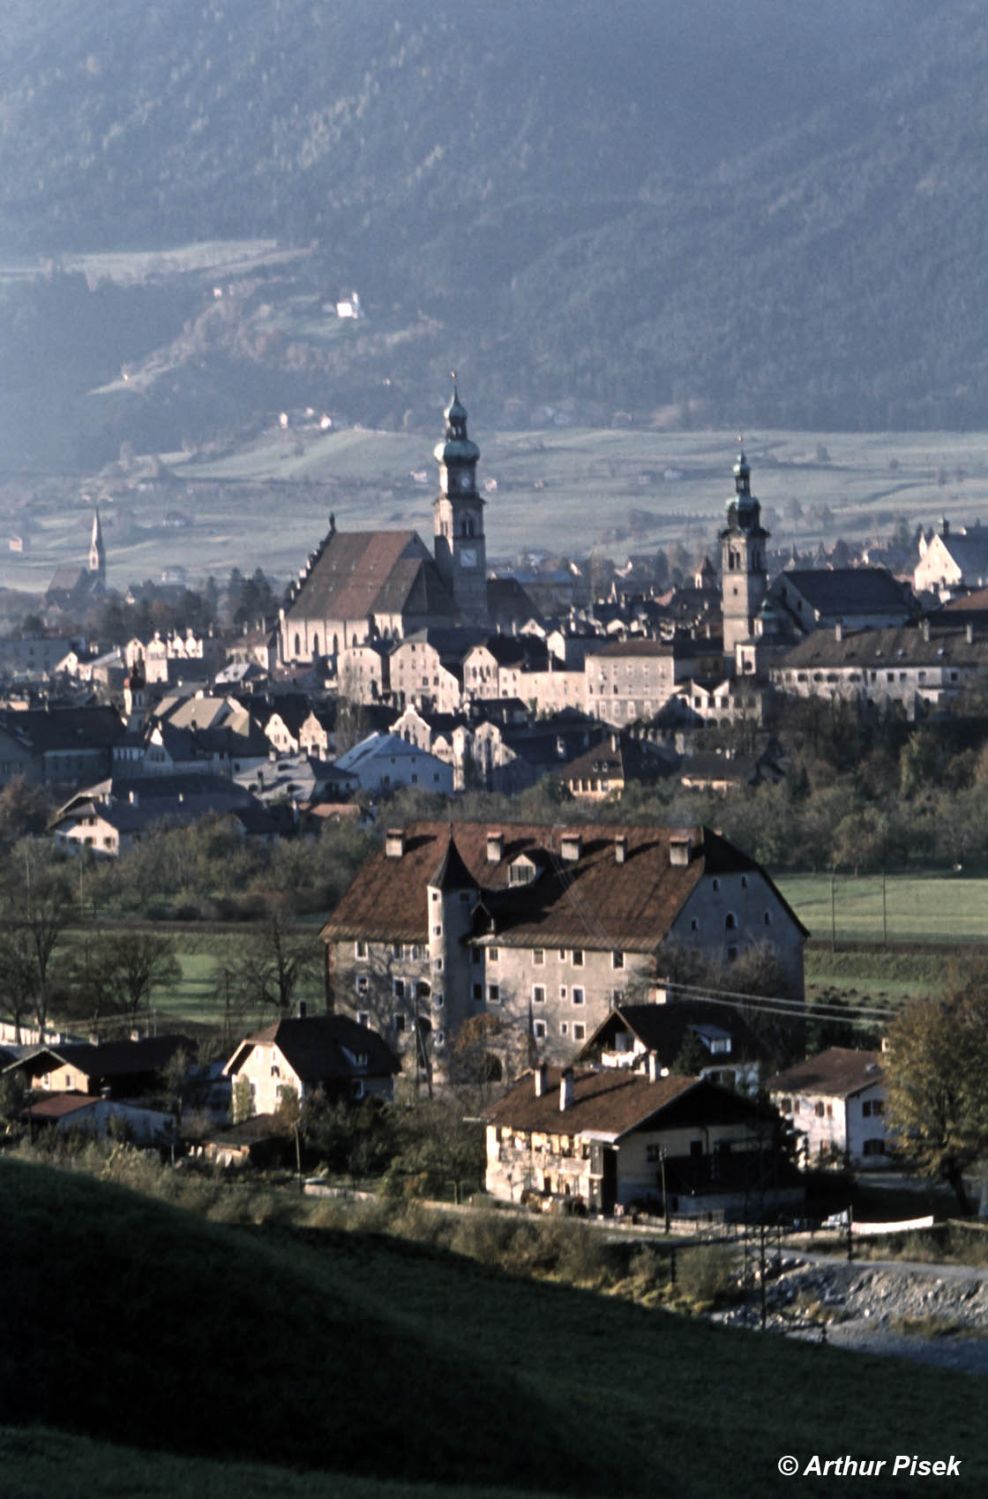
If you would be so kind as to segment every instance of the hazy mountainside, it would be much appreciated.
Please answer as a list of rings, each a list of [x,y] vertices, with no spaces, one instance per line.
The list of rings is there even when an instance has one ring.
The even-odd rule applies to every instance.
[[[0,38],[0,202],[6,258],[263,236],[308,249],[304,259],[251,288],[279,326],[232,329],[208,344],[219,413],[186,394],[175,365],[204,369],[202,347],[170,361],[152,413],[110,402],[65,414],[63,432],[93,427],[163,445],[185,426],[242,419],[273,401],[274,378],[237,389],[245,365],[321,383],[354,417],[396,421],[450,362],[460,363],[476,399],[500,418],[523,404],[574,397],[593,418],[665,408],[664,419],[809,426],[980,425],[988,402],[988,362],[973,313],[985,295],[987,108],[988,17],[975,0],[863,0],[794,7],[785,0],[701,0],[673,7],[626,0],[616,9],[588,0],[454,4],[449,0],[148,0],[48,1],[38,10],[7,0]],[[66,401],[169,340],[143,322],[146,287],[128,292],[129,337],[93,341],[91,371],[59,375]],[[298,320],[300,300],[333,297],[356,284],[369,316],[361,337],[326,347],[326,332]],[[4,346],[26,316],[36,351],[58,350],[27,285],[6,282],[0,304]],[[190,287],[176,286],[172,339],[189,317]],[[31,371],[8,359],[11,382],[29,387]]]

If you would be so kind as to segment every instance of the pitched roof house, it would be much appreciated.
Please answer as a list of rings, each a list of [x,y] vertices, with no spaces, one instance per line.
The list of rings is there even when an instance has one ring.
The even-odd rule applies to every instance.
[[[870,1167],[886,1165],[885,1088],[880,1052],[833,1046],[775,1075],[766,1082],[770,1097],[803,1139],[803,1154],[806,1165],[831,1164]]]
[[[364,862],[324,929],[329,1001],[338,1010],[364,1016],[399,1046],[427,1033],[431,1063],[441,1075],[456,1065],[456,1038],[466,1024],[482,1014],[494,1018],[501,1037],[497,1065],[512,1074],[531,1046],[553,1061],[569,1061],[616,1004],[649,988],[662,973],[664,943],[700,949],[709,959],[729,965],[745,947],[768,943],[781,966],[789,993],[803,996],[802,949],[806,932],[763,869],[720,835],[701,827],[678,829],[634,826],[564,828],[522,824],[420,822],[388,833],[384,849]]]
[[[197,1043],[180,1033],[140,1039],[98,1043],[50,1044],[25,1054],[13,1065],[26,1073],[32,1087],[53,1093],[71,1092],[94,1096],[104,1093],[117,1098],[134,1098],[154,1091],[160,1086],[165,1069],[181,1053],[193,1060],[197,1050]]]
[[[780,1121],[774,1111],[715,1084],[692,1076],[660,1076],[653,1061],[647,1076],[610,1070],[579,1072],[538,1067],[524,1075],[505,1097],[487,1111],[487,1192],[504,1201],[531,1200],[531,1196],[576,1200],[593,1211],[608,1213],[636,1205],[679,1216],[724,1215],[756,1216],[768,1207],[797,1202],[802,1194],[780,1144]]]
[[[390,1097],[398,1064],[394,1054],[378,1033],[342,1015],[284,1018],[244,1038],[224,1067],[224,1074],[235,1081],[243,1080],[250,1086],[251,1114],[274,1114],[287,1090],[292,1090],[300,1100],[320,1090],[331,1099],[358,1099],[372,1095]]]

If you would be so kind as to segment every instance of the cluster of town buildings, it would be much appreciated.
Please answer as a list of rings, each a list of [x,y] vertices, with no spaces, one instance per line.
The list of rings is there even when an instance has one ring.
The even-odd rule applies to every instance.
[[[406,785],[451,797],[470,786],[515,791],[553,774],[575,798],[615,798],[627,784],[676,775],[685,786],[725,787],[779,773],[767,751],[745,762],[691,751],[692,734],[708,725],[762,724],[773,696],[821,696],[931,713],[983,685],[988,655],[988,531],[943,529],[923,541],[913,580],[877,566],[773,568],[745,453],[738,453],[720,537],[719,572],[708,559],[685,586],[663,590],[626,580],[605,598],[552,611],[517,579],[491,576],[486,557],[485,499],[465,410],[455,389],[435,456],[439,469],[431,551],[414,531],[328,531],[289,589],[277,620],[229,641],[192,632],[110,643],[102,652],[54,638],[0,642],[6,706],[0,709],[0,782],[20,775],[64,793],[51,833],[66,848],[111,857],[162,825],[222,812],[247,837],[298,836]],[[771,964],[775,995],[798,1025],[805,932],[766,871],[709,828],[579,827],[427,821],[388,831],[325,925],[326,1015],[287,1019],[243,1039],[223,1071],[246,1088],[255,1117],[273,1114],[283,1088],[390,1094],[398,1068],[431,1087],[480,1076],[501,1095],[487,1113],[489,1191],[503,1198],[570,1196],[606,1210],[658,1195],[694,1211],[796,1191],[785,1134],[795,1130],[807,1158],[873,1165],[885,1155],[881,1057],[835,1049],[771,1078],[758,1028],[730,988],[731,965],[755,950]],[[92,1106],[90,1085],[68,1090],[56,1081],[81,1061],[43,1048],[29,1065],[56,1123]],[[97,516],[88,568],[58,584],[68,593],[105,588],[106,559]],[[683,952],[703,962],[706,977],[686,987],[671,977]]]

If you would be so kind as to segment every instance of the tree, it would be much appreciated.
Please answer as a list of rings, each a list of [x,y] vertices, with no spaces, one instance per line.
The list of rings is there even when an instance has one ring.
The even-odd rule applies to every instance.
[[[284,1018],[291,1013],[298,991],[315,970],[319,959],[318,945],[314,939],[295,937],[290,932],[284,916],[277,910],[245,940],[242,953],[224,972],[223,981],[228,978],[234,993],[255,1008],[272,1007]]]
[[[172,938],[152,932],[133,931],[84,941],[73,954],[67,977],[66,1010],[72,1015],[97,1024],[103,1019],[116,1016],[132,1025],[142,1012],[149,1011],[154,988],[177,981],[181,974]]]
[[[6,974],[14,991],[7,996],[8,1007],[16,1006],[21,1013],[13,1018],[17,1027],[29,1008],[42,1039],[47,1027],[56,957],[61,938],[73,914],[72,890],[64,871],[48,861],[49,851],[43,848],[36,864],[31,846],[19,845],[5,872],[5,882],[0,889],[0,971]],[[23,865],[17,854],[23,848]]]
[[[982,969],[965,980],[955,979],[945,997],[909,1003],[891,1029],[886,1069],[889,1124],[923,1175],[949,1183],[963,1213],[971,1212],[963,1174],[988,1154],[988,1090],[984,1087],[988,1069],[988,969]]]

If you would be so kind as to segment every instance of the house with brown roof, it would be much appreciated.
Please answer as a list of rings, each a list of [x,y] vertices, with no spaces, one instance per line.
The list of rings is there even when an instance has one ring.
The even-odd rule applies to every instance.
[[[713,1215],[747,1219],[801,1200],[802,1190],[781,1144],[780,1120],[772,1109],[695,1076],[661,1076],[654,1057],[646,1075],[615,1070],[573,1072],[540,1066],[525,1074],[486,1114],[486,1191],[500,1200],[513,1202],[560,1199],[605,1214],[635,1206],[685,1217]]]
[[[73,1092],[63,1092],[38,1099],[24,1108],[23,1117],[29,1124],[53,1129],[58,1134],[82,1133],[103,1139],[112,1134],[122,1136],[139,1145],[160,1147],[174,1143],[177,1138],[177,1122],[174,1114],[113,1098],[95,1097]]]
[[[887,1132],[885,1122],[886,1093],[880,1052],[832,1047],[770,1078],[766,1085],[773,1102],[788,1120],[801,1139],[801,1153],[806,1165],[834,1165],[870,1168],[886,1166]]]
[[[321,933],[326,946],[328,999],[333,1009],[371,1023],[415,1065],[424,1062],[440,1077],[456,1074],[458,1038],[482,1016],[492,1045],[489,1073],[513,1076],[532,1052],[556,1063],[570,1062],[615,1006],[647,993],[662,978],[670,947],[686,946],[727,967],[748,947],[767,945],[780,966],[787,993],[802,998],[804,929],[764,869],[720,835],[702,827],[672,829],[649,826],[573,827],[465,822],[419,822],[387,834],[384,848],[364,863]]]
[[[375,1031],[343,1015],[304,1016],[281,1019],[244,1038],[222,1070],[235,1086],[241,1080],[249,1086],[250,1114],[274,1114],[287,1093],[293,1093],[301,1101],[319,1091],[332,1100],[391,1096],[399,1062],[390,1048]]]

